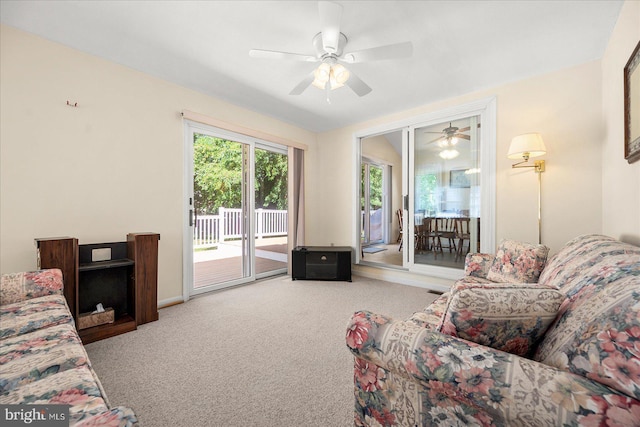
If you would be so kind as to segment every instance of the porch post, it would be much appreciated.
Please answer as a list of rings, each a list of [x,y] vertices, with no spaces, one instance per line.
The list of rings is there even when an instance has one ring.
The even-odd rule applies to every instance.
[[[219,231],[219,240],[221,243],[225,241],[226,231],[226,226],[227,220],[224,207],[219,207],[218,213]]]

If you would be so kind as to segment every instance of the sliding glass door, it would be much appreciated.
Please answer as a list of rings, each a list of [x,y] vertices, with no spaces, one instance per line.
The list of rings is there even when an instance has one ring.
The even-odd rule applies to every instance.
[[[257,144],[255,148],[255,214],[254,212],[255,226],[254,240],[255,244],[256,276],[258,278],[277,273],[286,272],[288,261],[287,249],[288,245],[287,229],[288,225],[288,160],[287,151],[276,147]]]
[[[203,125],[188,123],[186,135],[186,167],[187,217],[188,227],[185,238],[185,280],[188,284],[188,294],[192,295],[248,282],[269,275],[287,271],[287,157],[285,149]]]
[[[449,279],[459,278],[467,252],[495,251],[495,99],[484,99],[473,103],[408,119],[401,126],[398,122],[387,129],[380,127],[356,135],[358,157],[357,168],[358,208],[356,212],[359,225],[357,262],[371,266],[379,265]],[[374,232],[376,224],[373,220],[379,199],[375,191],[376,165],[386,165],[390,184],[382,184],[382,222],[390,232],[382,244],[376,243]]]
[[[415,265],[434,265],[460,269],[464,268],[464,257],[470,250],[479,251],[480,197],[480,147],[479,116],[472,116],[453,121],[413,127],[412,178],[413,190],[411,194],[413,209],[409,219],[413,219],[414,235],[414,244],[409,248]]]
[[[192,136],[193,146],[193,193],[190,223],[193,234],[193,290],[197,293],[202,290],[209,290],[225,283],[235,284],[253,276],[249,237],[251,225],[249,221],[250,202],[248,196],[250,192],[251,157],[250,145],[239,142],[217,137],[211,134],[194,131]]]

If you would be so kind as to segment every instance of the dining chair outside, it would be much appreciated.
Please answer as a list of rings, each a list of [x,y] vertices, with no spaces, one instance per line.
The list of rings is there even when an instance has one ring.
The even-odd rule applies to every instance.
[[[457,250],[455,240],[456,235],[455,232],[455,222],[453,218],[437,218],[436,223],[437,246],[440,253],[444,252],[443,251],[443,241],[447,242],[446,248],[448,248],[450,253],[451,253]]]
[[[471,236],[470,231],[470,218],[466,217],[467,218],[455,218],[455,237],[458,241],[455,261],[457,262],[461,257],[465,256],[470,250],[470,240]],[[464,243],[467,240],[467,249],[463,255]]]

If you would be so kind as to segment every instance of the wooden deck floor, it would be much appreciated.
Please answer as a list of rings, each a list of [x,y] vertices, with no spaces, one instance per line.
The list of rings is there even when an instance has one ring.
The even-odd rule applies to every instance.
[[[196,288],[243,278],[242,269],[242,258],[239,256],[199,262],[194,263],[194,288]],[[287,268],[287,263],[259,256],[256,256],[256,274],[280,269]],[[278,245],[262,246],[256,249],[261,251],[265,251],[281,253],[286,253],[288,247],[286,245]]]

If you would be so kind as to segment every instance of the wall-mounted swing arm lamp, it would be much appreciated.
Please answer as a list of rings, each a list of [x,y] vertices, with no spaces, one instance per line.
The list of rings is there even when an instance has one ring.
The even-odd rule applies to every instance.
[[[531,167],[535,168],[535,172],[545,172],[545,160],[536,160],[533,165],[523,165],[523,163],[528,163],[529,158],[537,157],[546,154],[546,148],[543,140],[540,134],[536,133],[529,133],[514,137],[511,142],[507,156],[510,159],[523,159],[522,161],[512,165],[512,168],[527,168]]]
[[[541,175],[545,170],[545,160],[536,160],[533,165],[528,164],[530,158],[541,156],[546,154],[546,148],[543,140],[540,134],[536,133],[527,133],[513,138],[510,145],[507,156],[510,159],[521,159],[523,160],[512,165],[512,168],[533,168],[538,175],[538,243],[541,244]]]

